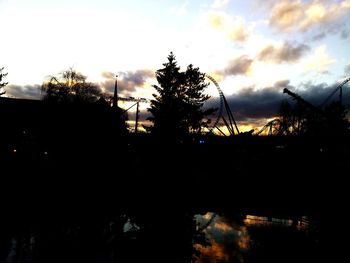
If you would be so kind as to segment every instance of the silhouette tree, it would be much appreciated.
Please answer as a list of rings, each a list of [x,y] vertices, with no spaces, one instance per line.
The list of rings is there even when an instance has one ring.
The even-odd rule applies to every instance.
[[[151,107],[147,110],[153,115],[148,119],[154,124],[147,129],[158,136],[176,139],[183,139],[191,133],[197,133],[201,131],[201,128],[207,125],[209,121],[203,121],[204,117],[212,113],[214,109],[203,110],[202,107],[205,101],[211,97],[204,94],[204,90],[209,84],[205,82],[205,74],[200,72],[198,68],[193,67],[193,65],[189,65],[185,72],[181,72],[173,52],[168,57],[168,62],[163,64],[164,67],[156,71],[156,77],[159,85],[152,85],[159,94],[153,94],[154,98],[151,102]]]
[[[115,157],[116,152],[126,147],[125,137],[127,136],[126,116],[120,108],[113,108],[105,99],[107,96],[101,92],[100,88],[96,85],[86,81],[87,77],[70,68],[57,76],[51,76],[49,80],[42,85],[42,89],[45,93],[42,99],[44,100],[43,107],[44,110],[40,112],[42,120],[40,124],[40,137],[45,148],[50,150],[50,158],[56,162],[61,163],[61,167],[66,167],[70,166],[74,169],[80,170],[81,174],[83,170],[94,169],[101,169],[101,163],[106,161]],[[89,162],[89,166],[83,165]]]
[[[8,84],[8,82],[3,82],[3,78],[7,76],[8,73],[3,73],[3,68],[4,70],[3,66],[1,69],[0,67],[0,96],[4,95],[7,92],[2,89]]]
[[[54,76],[50,76],[49,80],[42,85],[42,89],[45,93],[43,100],[54,102],[69,103],[73,102],[86,103],[96,102],[102,95],[101,91],[98,86],[90,82],[86,81],[87,77],[78,72],[71,68],[67,70],[60,73],[58,77]]]

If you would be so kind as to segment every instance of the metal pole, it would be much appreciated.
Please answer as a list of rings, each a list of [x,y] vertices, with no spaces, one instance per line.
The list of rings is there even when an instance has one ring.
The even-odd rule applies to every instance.
[[[139,113],[139,102],[140,102],[138,99],[137,104],[136,112],[135,125],[135,134],[138,133],[138,127]]]
[[[113,100],[113,107],[116,108],[118,107],[118,92],[117,79],[118,75],[116,75],[115,86]]]

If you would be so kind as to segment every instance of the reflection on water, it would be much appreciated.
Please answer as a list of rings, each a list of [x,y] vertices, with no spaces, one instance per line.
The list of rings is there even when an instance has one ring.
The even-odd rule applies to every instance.
[[[238,224],[236,222],[228,220],[224,217],[216,215],[212,213],[208,213],[203,216],[197,215],[196,218],[199,226],[206,225],[207,227],[203,230],[208,241],[209,245],[195,244],[195,248],[200,251],[200,255],[196,261],[197,263],[212,262],[234,262],[238,259],[238,262],[243,262],[243,253],[249,250],[250,237],[246,226]],[[215,218],[207,225],[209,218]]]
[[[59,262],[90,262],[99,263],[134,262],[215,263],[236,262],[243,263],[268,262],[316,262],[319,258],[319,223],[315,220],[308,217],[280,218],[276,216],[247,215],[227,212],[214,213],[210,212],[196,215],[192,213],[154,211],[150,213],[120,214],[102,221],[93,220],[89,221],[55,222],[38,224],[34,224],[27,228],[22,228],[22,232],[9,232],[7,227],[2,230],[8,236],[0,235],[0,251],[2,256],[0,262],[12,263]]]
[[[199,251],[195,261],[197,263],[232,262],[264,262],[265,260],[271,262],[305,262],[314,259],[318,256],[318,234],[309,232],[310,220],[306,215],[297,220],[285,219],[273,217],[251,215],[239,216],[233,216],[219,215],[212,213],[206,213],[208,214],[195,216],[197,223],[199,229],[203,231],[207,241],[207,244],[194,244],[195,249]],[[315,220],[314,224],[318,224]]]
[[[262,216],[246,215],[246,217],[244,220],[244,224],[247,225],[255,225],[255,226],[259,225],[264,226],[281,225],[288,226],[292,226],[293,222],[293,220],[288,219],[270,218]]]

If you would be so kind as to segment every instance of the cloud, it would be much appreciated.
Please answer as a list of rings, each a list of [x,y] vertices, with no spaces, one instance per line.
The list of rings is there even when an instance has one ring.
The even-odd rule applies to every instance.
[[[264,48],[259,52],[258,57],[259,60],[272,62],[277,63],[284,63],[282,62],[291,63],[296,62],[306,53],[310,50],[310,47],[304,44],[302,44],[294,45],[288,42],[284,42],[283,44],[279,45],[269,45]]]
[[[115,78],[116,77],[116,73],[115,75],[114,73],[105,71],[106,72],[103,72],[101,73],[102,77],[109,79]]]
[[[327,83],[314,84],[310,82],[305,82],[300,84],[297,88],[292,88],[295,92],[299,94],[300,96],[314,105],[317,106],[321,105],[334,91],[341,82],[338,82],[331,85],[325,84]],[[345,105],[345,107],[349,108],[350,104],[350,92],[347,91],[349,86],[349,84],[347,84],[343,86],[343,105]],[[333,101],[338,99],[339,93],[335,93],[329,102]]]
[[[304,2],[299,0],[283,0],[281,1],[275,1],[272,8],[269,20],[270,25],[277,28],[282,31],[298,31],[305,32],[316,26],[324,26],[337,20],[345,16],[350,8],[350,0],[336,1],[328,1],[316,0]]]
[[[284,79],[276,82],[271,86],[260,89],[256,89],[254,86],[246,87],[236,94],[228,96],[226,98],[235,119],[238,123],[239,130],[243,130],[245,126],[250,127],[248,130],[255,127],[260,127],[266,124],[268,121],[277,116],[280,105],[283,100],[288,100],[292,105],[294,102],[293,98],[283,92],[284,87],[298,94],[303,98],[316,106],[320,105],[335,89],[339,83],[328,85],[325,83],[315,84],[311,82],[306,82],[302,83],[297,86],[292,86],[289,79]],[[349,107],[350,107],[350,92],[347,92],[349,85],[348,83],[343,90],[343,103]],[[205,108],[214,107],[218,107],[219,103],[217,98],[211,98],[204,106]],[[140,109],[140,120],[143,121],[147,119],[151,114],[145,109]],[[130,120],[134,120],[135,118],[133,110],[130,110]],[[334,94],[332,100],[336,100],[338,98],[338,94]],[[227,120],[227,118],[225,110],[223,113]],[[220,121],[219,126],[223,124]]]
[[[281,1],[272,7],[269,23],[271,23],[269,24],[276,27],[282,30],[287,30],[291,29],[299,23],[303,16],[302,7],[302,3],[299,1]]]
[[[41,85],[37,84],[31,85],[23,85],[25,86],[10,84],[5,87],[6,94],[4,95],[8,97],[9,97],[25,99],[36,99],[36,100],[41,98]]]
[[[327,49],[325,45],[322,45],[315,49],[315,52],[308,58],[306,58],[304,62],[303,62],[305,70],[308,71],[315,71],[319,73],[326,73],[327,71],[328,66],[335,63],[336,61],[335,59],[331,58],[329,54],[327,53]]]
[[[248,57],[249,56],[244,55],[229,61],[229,65],[221,72],[218,73],[221,75],[227,76],[234,75],[243,75],[248,73],[253,62],[253,60]]]
[[[263,119],[272,118],[276,116],[281,102],[286,97],[283,93],[283,88],[289,87],[289,80],[282,80],[277,82],[272,86],[261,89],[257,89],[253,86],[247,87],[242,89],[236,94],[228,96],[225,96],[231,110],[236,121],[240,122],[240,125],[259,121],[259,119]],[[208,103],[205,107],[218,107],[218,102],[213,97]],[[223,114],[226,114],[225,110]]]
[[[252,119],[267,118],[271,118],[276,116],[280,104],[284,97],[282,92],[283,88],[277,89],[274,87],[269,87],[255,91],[253,87],[249,87],[244,89],[243,89],[237,94],[230,96],[226,98],[236,121],[249,121]]]
[[[341,32],[341,38],[344,39],[348,39],[350,35],[350,29],[343,29]]]
[[[323,32],[317,34],[312,37],[313,42],[314,41],[318,41],[324,39],[326,36],[326,32],[323,31]]]
[[[229,16],[226,14],[222,12],[213,12],[208,15],[208,17],[209,25],[213,28],[220,31],[224,33],[227,38],[232,41],[243,42],[247,40],[249,34],[245,26],[245,23],[243,18],[239,16]]]
[[[350,75],[350,64],[348,65],[344,68],[344,72],[347,76]]]
[[[215,9],[219,9],[225,7],[229,4],[230,0],[215,0],[211,6],[211,7]]]
[[[148,78],[154,77],[154,72],[150,70],[138,70],[134,71],[120,72],[119,71],[117,80],[118,88],[118,94],[126,94],[130,95],[132,92],[136,91],[136,87],[142,87],[146,82]],[[101,83],[101,87],[105,92],[114,93],[115,81],[116,79],[114,74],[110,72],[102,72],[102,76],[107,79]]]
[[[316,106],[322,104],[326,99],[335,89],[339,83],[336,83],[332,85],[327,85],[326,83],[314,84],[310,82],[302,83],[297,86],[291,86],[289,80],[282,80],[276,82],[273,86],[261,89],[257,89],[253,86],[244,88],[238,93],[230,96],[226,96],[226,99],[229,105],[235,119],[238,123],[238,128],[245,125],[256,126],[263,126],[268,119],[275,118],[278,114],[278,112],[281,102],[286,99],[293,103],[295,101],[288,95],[282,92],[285,87],[298,94],[303,98]],[[347,92],[348,88],[343,88],[343,104],[350,108],[350,92]],[[215,100],[211,100],[206,107],[217,107],[217,101],[214,105]],[[338,94],[335,94],[330,101],[338,99]],[[348,83],[345,87],[349,87]]]
[[[289,80],[280,80],[282,81],[277,81],[274,85],[273,87],[277,89],[284,88],[288,86],[290,82]]]
[[[347,39],[349,36],[349,29],[345,28],[345,23],[339,22],[335,22],[327,25],[325,25],[321,28],[318,28],[314,35],[314,36],[311,37],[310,40],[314,41],[318,41],[323,39],[329,35],[334,35],[339,34],[342,39]],[[306,40],[307,42],[308,40],[308,39]]]

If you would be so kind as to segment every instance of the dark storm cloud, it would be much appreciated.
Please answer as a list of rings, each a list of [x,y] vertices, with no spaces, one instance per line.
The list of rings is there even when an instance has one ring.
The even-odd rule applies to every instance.
[[[281,102],[285,97],[283,93],[283,88],[288,87],[289,89],[289,80],[282,80],[277,82],[272,86],[257,90],[254,86],[243,88],[239,93],[229,96],[225,96],[228,103],[236,121],[243,122],[251,122],[255,119],[266,118],[270,118],[277,115],[276,114],[278,111],[279,106]],[[208,107],[217,107],[218,103],[213,99],[208,103]],[[226,114],[224,110],[224,114]]]
[[[301,83],[297,89],[293,87],[291,90],[299,95],[304,99],[314,105],[317,106],[321,104],[331,92],[333,90],[326,83],[322,83],[315,85],[310,82],[304,82],[306,83]],[[290,98],[292,101],[292,97],[287,95],[289,100]]]
[[[15,98],[30,99],[40,99],[41,97],[41,85],[36,84],[34,85],[26,85],[22,86],[20,85],[16,85],[10,84],[5,87],[6,95],[6,96]]]
[[[295,92],[296,92],[300,95],[306,100],[313,104],[313,105],[318,106],[325,102],[325,101],[339,85],[341,82],[334,83],[333,85],[328,85],[324,83],[319,84],[315,85],[309,82],[305,82],[307,83],[302,83]],[[343,103],[346,107],[350,106],[350,99],[349,84],[347,84],[343,86]],[[332,96],[329,102],[333,101],[338,100],[339,96],[339,92],[338,92]]]
[[[286,88],[296,93],[306,100],[316,106],[322,104],[331,93],[335,90],[339,83],[330,86],[323,83],[316,85],[309,82],[300,84],[296,87],[289,85],[289,80],[282,80],[277,82],[272,86],[257,90],[253,87],[248,87],[243,89],[237,94],[226,96],[227,101],[230,107],[236,121],[239,121],[241,125],[255,123],[262,119],[271,118],[275,117],[278,113],[280,103],[284,100],[288,100],[292,105],[294,102],[293,98],[287,94],[283,93],[283,89]],[[350,88],[348,84],[343,87],[343,104],[350,107]],[[335,93],[330,101],[338,99],[339,93]],[[208,107],[212,102],[208,102]]]
[[[139,70],[135,71],[119,72],[117,81],[118,87],[118,92],[121,94],[129,94],[135,91],[137,86],[138,87],[142,87],[145,83],[148,78],[150,78],[154,77],[154,72],[150,70]],[[107,80],[102,83],[101,82],[102,88],[103,88],[108,92],[112,93],[114,92],[115,82],[116,78],[114,73],[108,72],[103,72],[102,75]]]
[[[237,121],[247,121],[251,119],[270,118],[276,115],[279,106],[284,97],[282,92],[283,88],[281,87],[277,89],[274,87],[269,87],[255,91],[253,87],[247,87],[237,94],[230,96],[226,98],[234,116]]]
[[[270,45],[267,46],[260,51],[258,55],[258,59],[264,61],[268,61],[278,63],[286,62],[288,63],[292,62],[296,62],[305,54],[310,50],[310,47],[304,44],[294,44],[287,42],[285,42],[282,46],[278,46]]]
[[[219,72],[220,74],[225,76],[236,75],[243,75],[247,73],[248,72],[253,61],[252,59],[245,55],[244,55],[229,61],[229,62],[228,66],[221,72]]]

